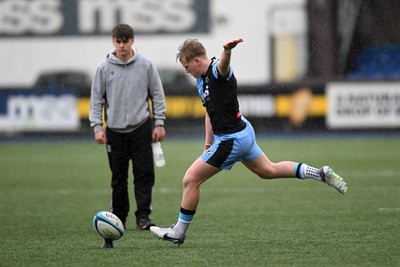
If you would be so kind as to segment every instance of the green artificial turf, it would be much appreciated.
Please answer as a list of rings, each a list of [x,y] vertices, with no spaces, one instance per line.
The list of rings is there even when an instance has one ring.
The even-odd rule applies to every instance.
[[[96,212],[108,209],[110,197],[110,174],[104,146],[95,145],[94,141],[56,142],[0,142],[0,217],[1,221],[0,266],[357,266],[400,266],[400,137],[351,138],[319,138],[315,139],[297,138],[267,138],[258,140],[259,145],[272,161],[291,160],[315,166],[330,165],[345,178],[349,186],[348,194],[343,195],[325,184],[309,180],[283,179],[266,181],[257,177],[239,163],[230,171],[223,171],[203,184],[200,204],[184,244],[180,247],[158,240],[147,231],[141,232],[135,230],[134,217],[135,203],[130,175],[131,209],[126,234],[115,243],[118,248],[110,250],[99,249],[103,241],[93,228],[92,219]],[[167,162],[165,167],[156,169],[156,184],[154,189],[152,218],[155,223],[166,227],[176,222],[180,206],[182,186],[181,181],[186,170],[199,155],[203,147],[202,140],[167,140],[162,144]]]

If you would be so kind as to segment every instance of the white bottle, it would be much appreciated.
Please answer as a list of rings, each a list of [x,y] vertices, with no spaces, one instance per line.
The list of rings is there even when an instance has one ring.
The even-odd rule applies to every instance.
[[[159,142],[154,142],[153,144],[152,142],[152,147],[154,160],[157,167],[162,167],[164,166],[166,162],[165,161],[164,155],[161,147],[161,143]]]

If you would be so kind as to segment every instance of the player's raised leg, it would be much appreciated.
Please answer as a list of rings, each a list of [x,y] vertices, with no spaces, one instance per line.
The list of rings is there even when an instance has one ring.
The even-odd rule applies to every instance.
[[[311,179],[327,183],[338,191],[343,194],[347,192],[347,184],[341,176],[335,173],[331,167],[325,166],[319,169],[308,165],[303,163],[298,163],[290,161],[283,161],[275,163],[271,162],[263,152],[259,157],[253,160],[247,161],[241,161],[245,166],[260,177],[264,179],[289,178]]]

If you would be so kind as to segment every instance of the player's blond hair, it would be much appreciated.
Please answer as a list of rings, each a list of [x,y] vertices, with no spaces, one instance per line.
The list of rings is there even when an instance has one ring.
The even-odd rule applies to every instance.
[[[178,47],[179,52],[176,56],[176,60],[178,60],[182,63],[190,62],[192,60],[196,57],[201,56],[205,56],[206,54],[206,50],[204,46],[196,39],[187,39],[185,42]]]

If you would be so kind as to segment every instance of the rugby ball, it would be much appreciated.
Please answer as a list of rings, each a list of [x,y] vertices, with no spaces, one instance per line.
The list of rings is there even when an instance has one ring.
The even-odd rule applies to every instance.
[[[124,228],[123,224],[119,218],[114,214],[110,212],[104,211],[100,211],[94,216],[93,220],[93,224],[95,229],[99,235],[105,239],[115,240],[119,239],[123,236],[124,232]]]

